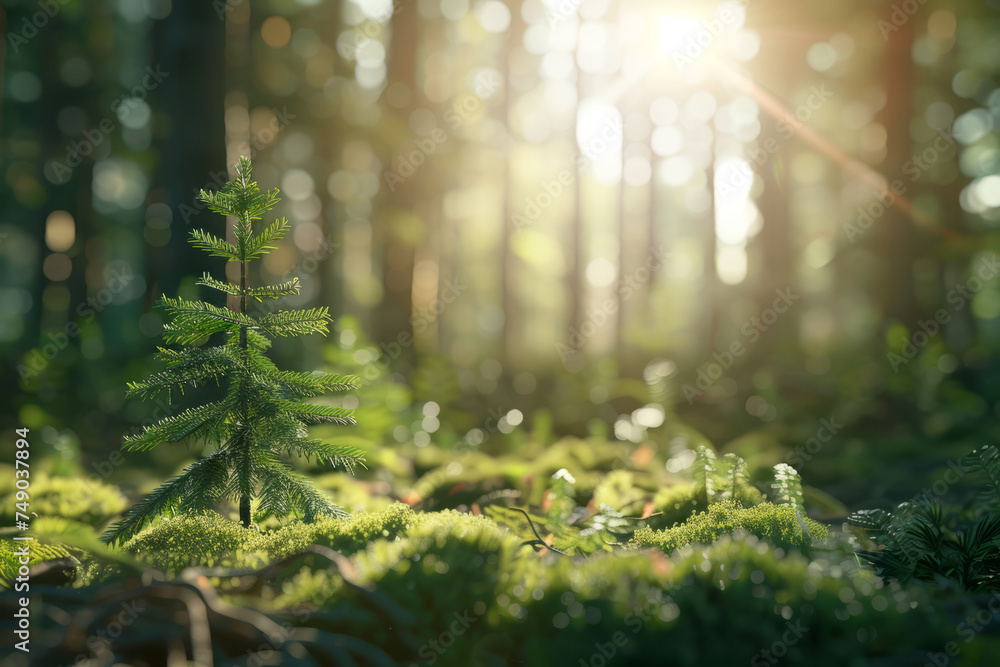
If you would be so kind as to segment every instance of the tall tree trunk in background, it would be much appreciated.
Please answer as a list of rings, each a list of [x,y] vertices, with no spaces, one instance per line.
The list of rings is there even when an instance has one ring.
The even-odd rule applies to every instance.
[[[776,291],[795,287],[794,276],[795,267],[792,238],[794,231],[791,223],[789,203],[789,194],[780,190],[777,170],[779,165],[776,154],[766,162],[757,174],[763,180],[763,191],[757,203],[764,224],[757,237],[751,241],[748,248],[749,278],[755,280],[751,284],[757,304],[756,313],[772,306]],[[753,355],[766,355],[778,346],[792,340],[776,332],[763,336]],[[769,117],[764,119],[758,146],[764,146],[770,139],[780,144],[781,138],[776,134],[777,121]],[[783,317],[774,325],[785,332],[794,330],[795,317]]]
[[[516,289],[513,276],[516,259],[511,252],[511,241],[516,231],[513,219],[514,209],[512,202],[516,183],[512,161],[513,140],[510,133],[512,113],[515,101],[515,89],[511,86],[512,70],[511,63],[516,53],[522,49],[522,43],[526,25],[521,12],[522,2],[518,2],[511,12],[511,23],[508,33],[508,47],[505,55],[503,123],[506,132],[504,158],[503,214],[501,248],[501,305],[504,315],[501,348],[504,373],[510,375],[512,370],[508,367],[509,351],[513,346],[513,332],[517,330],[514,324],[516,304],[514,293]]]
[[[715,349],[718,326],[718,309],[721,296],[716,260],[717,248],[715,190],[715,149],[713,140],[712,152],[713,158],[707,169],[707,187],[710,194],[710,203],[705,216],[703,235],[703,318],[702,338],[704,342],[703,356],[710,355]]]
[[[173,121],[169,133],[154,132],[156,146],[162,158],[154,175],[154,190],[163,190],[162,200],[173,212],[170,243],[148,253],[151,294],[175,294],[183,277],[205,271],[207,261],[218,266],[209,272],[218,275],[226,262],[222,259],[209,258],[189,245],[188,240],[191,229],[211,224],[208,215],[194,197],[198,188],[217,189],[216,180],[225,170],[224,88],[218,84],[225,76],[224,65],[225,23],[217,14],[211,3],[176,3],[168,17],[153,24],[153,64],[169,74],[159,88],[158,99],[166,105],[166,115]]]
[[[569,305],[567,330],[581,325],[583,309],[582,305],[583,297],[582,291],[583,231],[582,179],[584,174],[574,166],[573,193],[574,200],[571,219],[568,232],[569,265],[566,277],[566,286]],[[577,76],[576,81],[576,89],[577,107],[574,111],[574,118],[571,129],[571,138],[572,156],[579,150],[578,127],[580,105],[583,99],[583,72],[579,68],[577,54],[579,47],[579,26],[573,53]]]
[[[624,124],[627,105],[619,104],[623,127],[623,135],[621,139],[621,158],[622,171],[618,191],[618,280],[622,280],[628,271],[628,238],[626,222],[627,208],[627,186],[624,176],[624,168],[626,157],[627,143],[624,133]],[[624,332],[625,328],[627,303],[616,293],[611,297],[618,300],[618,307],[615,314],[615,330],[614,334],[615,346],[615,356],[621,368],[626,367]]]
[[[913,95],[913,80],[914,72],[912,54],[915,21],[907,21],[889,36],[882,65],[877,69],[885,74],[882,84],[887,94],[887,101],[876,118],[887,130],[886,157],[879,170],[891,181],[898,178],[903,164],[909,159],[913,151],[909,129],[914,112]],[[915,224],[899,206],[891,206],[872,227],[879,232],[875,240],[885,273],[878,282],[877,292],[885,316],[899,320],[908,327],[914,326],[920,314],[916,299],[913,266],[919,252],[918,231]],[[892,7],[886,6],[882,18],[891,22],[890,14]]]
[[[421,193],[417,184],[418,172],[402,183],[396,184],[378,220],[373,222],[373,244],[381,253],[380,262],[383,274],[384,295],[377,309],[377,317],[373,331],[376,341],[386,343],[397,340],[401,333],[412,337],[412,325],[410,321],[413,309],[412,298],[414,259],[414,246],[405,239],[400,238],[396,229],[399,217],[416,215],[416,204]],[[405,85],[410,92],[409,104],[397,110],[391,135],[399,140],[387,146],[384,168],[388,171],[396,170],[395,155],[407,152],[412,146],[413,137],[409,124],[410,116],[420,96],[416,73],[416,62],[418,47],[418,14],[415,5],[406,7],[393,15],[387,60],[387,77],[389,85],[397,83]],[[411,358],[412,347],[402,349],[402,357]]]

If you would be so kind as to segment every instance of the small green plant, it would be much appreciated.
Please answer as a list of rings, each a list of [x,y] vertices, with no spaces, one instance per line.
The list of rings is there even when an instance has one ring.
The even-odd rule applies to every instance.
[[[165,392],[170,400],[174,391],[211,382],[225,387],[224,397],[167,417],[124,440],[123,450],[148,451],[162,443],[197,440],[215,449],[145,497],[104,533],[102,540],[111,544],[131,538],[148,522],[162,515],[203,512],[228,499],[238,503],[241,523],[248,528],[257,519],[297,512],[307,521],[323,516],[344,517],[348,514],[317,490],[308,478],[294,471],[285,458],[295,454],[352,470],[357,463],[363,465],[363,452],[350,446],[334,445],[308,438],[307,425],[320,423],[355,424],[350,409],[303,403],[303,399],[358,387],[357,377],[333,374],[281,371],[265,356],[271,338],[328,332],[329,309],[275,310],[257,318],[248,313],[247,303],[299,293],[298,278],[277,285],[250,287],[247,264],[268,254],[291,227],[283,217],[254,234],[252,221],[261,219],[279,201],[277,189],[262,193],[251,177],[251,162],[244,156],[237,165],[237,177],[217,192],[199,195],[213,212],[234,218],[235,244],[199,229],[192,232],[190,243],[208,254],[239,263],[240,283],[222,282],[205,273],[198,284],[239,300],[238,310],[216,306],[206,302],[164,297],[158,303],[173,318],[164,328],[164,341],[188,347],[179,350],[158,348],[167,368],[143,381],[130,383],[127,395],[149,398]],[[219,333],[225,336],[224,342],[211,348],[194,346]],[[259,499],[255,518],[252,511],[254,499]]]

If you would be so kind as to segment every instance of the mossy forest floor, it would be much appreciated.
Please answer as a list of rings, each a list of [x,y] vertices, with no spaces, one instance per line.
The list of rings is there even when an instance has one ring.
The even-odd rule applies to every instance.
[[[354,514],[349,520],[269,522],[250,530],[220,513],[162,519],[120,548],[108,549],[97,541],[98,531],[131,503],[140,489],[86,479],[34,476],[31,591],[31,654],[11,650],[3,665],[462,665],[559,665],[601,667],[605,665],[987,665],[1000,653],[1000,644],[988,617],[994,595],[962,593],[951,585],[885,583],[855,556],[851,534],[841,531],[846,512],[835,500],[799,481],[789,469],[713,453],[706,443],[690,441],[676,453],[592,438],[523,446],[516,456],[401,446],[370,452],[368,470],[356,475],[313,472],[318,485]],[[17,592],[0,594],[5,651],[12,645]],[[8,531],[1,543],[5,577],[17,577],[17,547]],[[13,506],[13,486],[0,489],[5,513]],[[13,470],[2,470],[0,480],[13,480]]]

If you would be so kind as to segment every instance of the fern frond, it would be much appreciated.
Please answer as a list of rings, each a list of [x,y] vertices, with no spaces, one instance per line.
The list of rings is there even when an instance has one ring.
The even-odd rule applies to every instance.
[[[803,497],[801,483],[801,479],[797,471],[791,466],[785,463],[780,463],[774,466],[775,476],[775,480],[772,486],[772,492],[774,497],[775,503],[787,503],[796,505],[801,510],[803,507]]]
[[[723,495],[728,498],[735,498],[739,497],[742,485],[747,484],[749,480],[746,463],[742,458],[733,453],[726,453],[720,462],[722,468],[721,472],[726,482],[727,488]]]
[[[699,445],[696,449],[695,459],[691,467],[691,471],[695,497],[707,508],[715,494],[715,488],[714,477],[716,465],[716,457],[714,452],[705,445]]]

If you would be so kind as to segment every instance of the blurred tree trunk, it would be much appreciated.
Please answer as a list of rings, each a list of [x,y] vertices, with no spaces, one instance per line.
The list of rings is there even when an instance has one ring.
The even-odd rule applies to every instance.
[[[567,330],[580,326],[582,319],[582,291],[583,229],[582,179],[584,174],[574,166],[573,193],[574,198],[571,219],[568,232],[569,264],[566,276],[566,288],[569,305]],[[577,107],[574,113],[574,119],[570,130],[573,155],[579,150],[578,128],[579,114],[579,106],[583,98],[583,73],[578,64],[579,28],[577,28],[577,38],[573,53],[575,65],[577,69],[576,86]]]
[[[757,174],[763,180],[763,191],[757,202],[763,223],[760,233],[749,243],[748,252],[750,286],[754,293],[756,304],[755,315],[771,307],[776,297],[775,291],[795,287],[795,266],[792,240],[794,232],[791,220],[788,194],[780,189],[776,170],[780,167],[772,155]],[[782,316],[772,328],[773,332],[763,336],[753,351],[754,356],[765,356],[794,339],[787,336],[790,332],[793,337],[798,318],[794,316]],[[762,126],[758,146],[762,148],[768,141],[781,142],[776,130],[778,124],[769,118]]]
[[[388,203],[374,228],[373,242],[378,253],[383,277],[384,295],[377,309],[373,332],[376,342],[390,343],[408,335],[412,341],[413,328],[410,320],[413,313],[412,293],[415,250],[411,240],[400,237],[397,228],[404,216],[417,216],[416,206],[420,193],[418,180],[421,173],[420,169],[405,182],[397,184],[388,197]],[[387,79],[389,84],[403,84],[410,91],[409,103],[396,111],[396,134],[402,138],[398,144],[389,146],[385,168],[390,171],[396,169],[395,156],[413,146],[409,122],[410,116],[421,93],[417,84],[416,63],[419,40],[418,25],[419,17],[415,7],[409,7],[393,14],[387,61]],[[408,360],[413,350],[411,345],[401,350],[401,356]]]
[[[225,159],[224,88],[218,84],[225,77],[225,23],[217,14],[211,3],[177,3],[168,17],[153,24],[153,64],[168,73],[156,98],[165,104],[164,115],[172,120],[166,131],[154,126],[155,145],[162,157],[154,174],[158,200],[168,205],[173,213],[170,242],[162,248],[147,248],[151,294],[176,294],[181,278],[208,270],[217,276],[223,272],[225,260],[209,257],[189,245],[188,240],[191,229],[218,225],[195,198],[198,189],[218,189],[217,181],[226,173]]]
[[[703,327],[702,331],[703,349],[703,356],[710,355],[715,349],[718,326],[718,301],[721,297],[716,260],[717,248],[715,192],[715,172],[714,145],[712,146],[713,159],[706,171],[707,177],[706,186],[710,195],[710,203],[703,220]]]
[[[516,184],[511,158],[512,142],[510,132],[512,112],[515,101],[515,90],[510,84],[512,76],[512,60],[516,52],[522,49],[522,43],[526,25],[521,12],[522,2],[518,2],[516,8],[512,8],[508,47],[505,57],[503,118],[506,135],[505,139],[502,236],[501,257],[501,305],[504,315],[501,358],[505,374],[511,374],[508,367],[509,351],[514,346],[513,333],[518,328],[514,327],[517,304],[513,295],[516,290],[513,270],[517,261],[511,250],[511,240],[516,231],[513,219],[514,209],[512,203],[512,199]]]
[[[907,21],[889,36],[883,61],[877,70],[885,74],[882,84],[888,100],[875,119],[887,129],[886,156],[880,171],[891,181],[898,177],[903,164],[910,159],[913,150],[909,130],[914,113],[913,94],[914,69],[912,55],[915,21]],[[907,326],[914,326],[920,314],[916,299],[913,266],[919,252],[918,232],[915,224],[899,205],[888,208],[880,221],[874,225],[878,232],[875,242],[885,273],[876,289],[885,316],[899,320]],[[882,18],[891,22],[892,6],[886,5]]]

